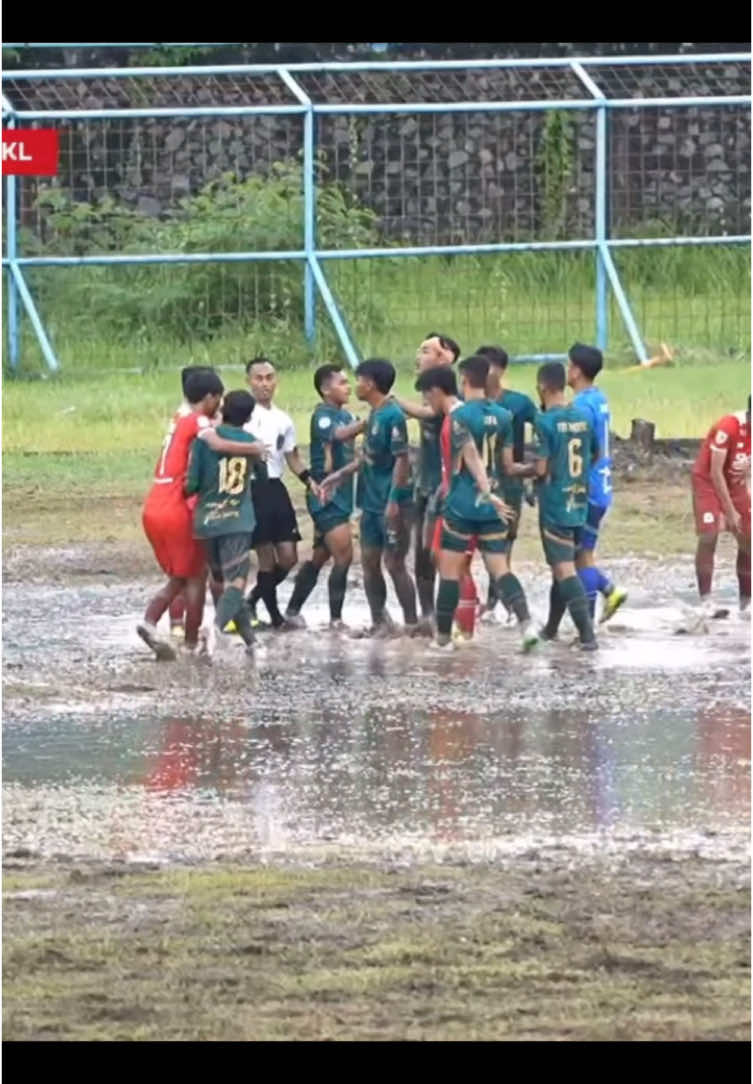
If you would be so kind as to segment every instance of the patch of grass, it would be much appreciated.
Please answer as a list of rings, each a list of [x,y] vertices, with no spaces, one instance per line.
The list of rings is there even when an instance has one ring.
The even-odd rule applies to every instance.
[[[111,875],[60,869],[13,873],[13,888],[53,884],[58,894],[30,900],[5,899],[4,1024],[7,1039],[179,1040],[342,1039],[685,1039],[747,1037],[749,984],[746,895],[717,867],[692,858],[678,865],[637,857],[624,871],[551,869],[537,861],[504,871],[486,867],[421,867],[405,873],[338,865],[315,870],[213,869]]]

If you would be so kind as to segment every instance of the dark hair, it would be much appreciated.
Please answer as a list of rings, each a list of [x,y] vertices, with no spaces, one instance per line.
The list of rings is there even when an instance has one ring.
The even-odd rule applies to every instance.
[[[210,366],[186,366],[181,371],[181,384],[184,396],[186,393],[187,381],[190,376],[195,373],[214,372],[215,370]]]
[[[385,395],[389,393],[394,383],[396,374],[395,369],[391,362],[381,359],[367,359],[359,365],[355,371],[356,375],[372,380],[379,392]]]
[[[457,396],[458,392],[456,376],[454,370],[446,366],[438,366],[424,371],[420,374],[416,383],[416,390],[425,392],[435,387],[449,396]]]
[[[442,349],[449,350],[453,355],[453,363],[457,360],[461,353],[461,349],[458,343],[451,338],[440,333],[433,331],[427,334],[426,339],[437,338]]]
[[[248,361],[245,368],[247,375],[253,366],[257,364],[270,364],[274,369],[274,364],[267,358],[263,356],[257,356]]]
[[[208,395],[222,395],[224,387],[220,377],[212,370],[190,373],[185,381],[185,396],[189,403],[196,404],[200,402]]]
[[[230,426],[242,427],[250,418],[255,405],[255,401],[252,395],[246,390],[234,390],[225,395],[221,409],[223,421]]]
[[[539,367],[537,374],[537,381],[551,391],[564,391],[566,384],[566,374],[564,365],[560,362],[548,362]]]
[[[324,386],[328,383],[331,378],[342,371],[341,366],[329,363],[321,366],[317,369],[314,375],[314,385],[318,394],[322,397]]]
[[[459,368],[466,378],[471,387],[477,389],[481,389],[485,388],[489,370],[489,361],[487,357],[477,355],[473,355],[461,361]]]
[[[596,348],[579,343],[575,343],[570,349],[568,353],[569,360],[580,369],[583,374],[588,380],[593,381],[601,370],[603,366],[603,357],[601,351]]]
[[[490,365],[493,364],[504,370],[507,368],[509,360],[507,352],[502,347],[491,345],[489,346],[480,346],[475,353],[478,356],[483,356],[488,358]]]

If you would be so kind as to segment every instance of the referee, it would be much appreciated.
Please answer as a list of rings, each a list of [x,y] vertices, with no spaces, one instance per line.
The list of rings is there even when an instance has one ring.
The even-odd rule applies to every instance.
[[[277,605],[276,589],[298,561],[297,544],[301,539],[293,506],[282,478],[286,464],[309,489],[311,482],[309,472],[305,467],[297,447],[294,425],[290,416],[274,405],[273,400],[277,387],[277,375],[274,365],[265,357],[256,357],[246,364],[247,381],[256,404],[245,429],[267,447],[267,480],[252,480],[251,491],[257,521],[253,541],[258,560],[257,582],[247,599],[253,626],[260,627],[256,612],[259,601],[264,600],[273,628],[282,628],[286,622]]]

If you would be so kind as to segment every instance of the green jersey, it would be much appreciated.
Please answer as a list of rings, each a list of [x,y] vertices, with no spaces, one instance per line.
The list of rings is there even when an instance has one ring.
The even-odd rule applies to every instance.
[[[320,482],[329,474],[342,468],[353,460],[355,438],[345,441],[334,440],[334,433],[340,427],[351,425],[356,420],[348,410],[325,403],[320,403],[313,412],[310,424],[310,449],[309,454],[311,475],[315,481]],[[349,516],[353,509],[354,479],[352,475],[343,480],[333,493],[326,507],[311,493],[307,498],[308,507],[312,515],[333,506]]]
[[[589,417],[583,410],[573,405],[555,407],[537,415],[535,426],[537,441],[536,458],[548,460],[548,475],[537,484],[541,520],[555,525],[580,526],[585,523],[587,508],[588,480],[591,465],[598,452],[597,438]]]
[[[424,496],[428,496],[434,493],[440,484],[442,475],[441,465],[440,436],[443,419],[443,415],[436,415],[426,419],[421,419],[419,423],[420,433],[420,444],[418,462],[418,475],[416,483],[416,492]]]
[[[497,510],[488,502],[478,505],[479,488],[468,470],[461,456],[462,451],[467,442],[472,439],[486,467],[490,482],[494,487],[499,483],[503,448],[512,446],[512,418],[510,413],[489,400],[472,399],[452,411],[450,418],[450,444],[452,473],[445,507],[450,516],[479,520],[499,518]]]
[[[387,400],[379,407],[371,411],[365,432],[363,445],[364,461],[359,474],[358,491],[358,505],[362,510],[381,514],[385,511],[392,485],[393,472],[397,456],[408,454],[408,439],[405,415],[393,400]]]
[[[198,439],[193,442],[185,489],[187,494],[198,494],[198,501],[194,513],[194,535],[198,538],[210,538],[239,533],[252,533],[257,523],[250,491],[251,477],[255,470],[263,477],[267,475],[264,466],[254,467],[253,460],[244,456],[226,456],[213,451],[203,440]],[[256,438],[242,429],[222,424],[217,429],[218,435],[230,440],[248,443],[254,442]]]
[[[495,401],[501,406],[512,414],[513,438],[513,460],[517,463],[524,461],[525,431],[526,422],[534,425],[537,411],[533,401],[525,394],[509,389],[504,389]],[[521,500],[524,489],[523,479],[515,477],[505,477],[502,486],[502,493],[504,497],[514,501]]]

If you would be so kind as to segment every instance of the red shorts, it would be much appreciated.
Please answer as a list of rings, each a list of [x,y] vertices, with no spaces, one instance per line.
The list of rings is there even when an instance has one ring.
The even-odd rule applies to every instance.
[[[203,545],[193,538],[192,516],[185,503],[163,507],[155,506],[147,502],[143,511],[142,520],[144,530],[162,570],[170,577],[187,578],[198,578],[206,573],[206,557]]]
[[[694,475],[692,481],[693,504],[697,534],[714,533],[727,529],[722,506],[711,481]],[[729,490],[734,507],[741,515],[743,522],[743,532],[749,536],[751,532],[751,503],[747,487],[741,486]]]

